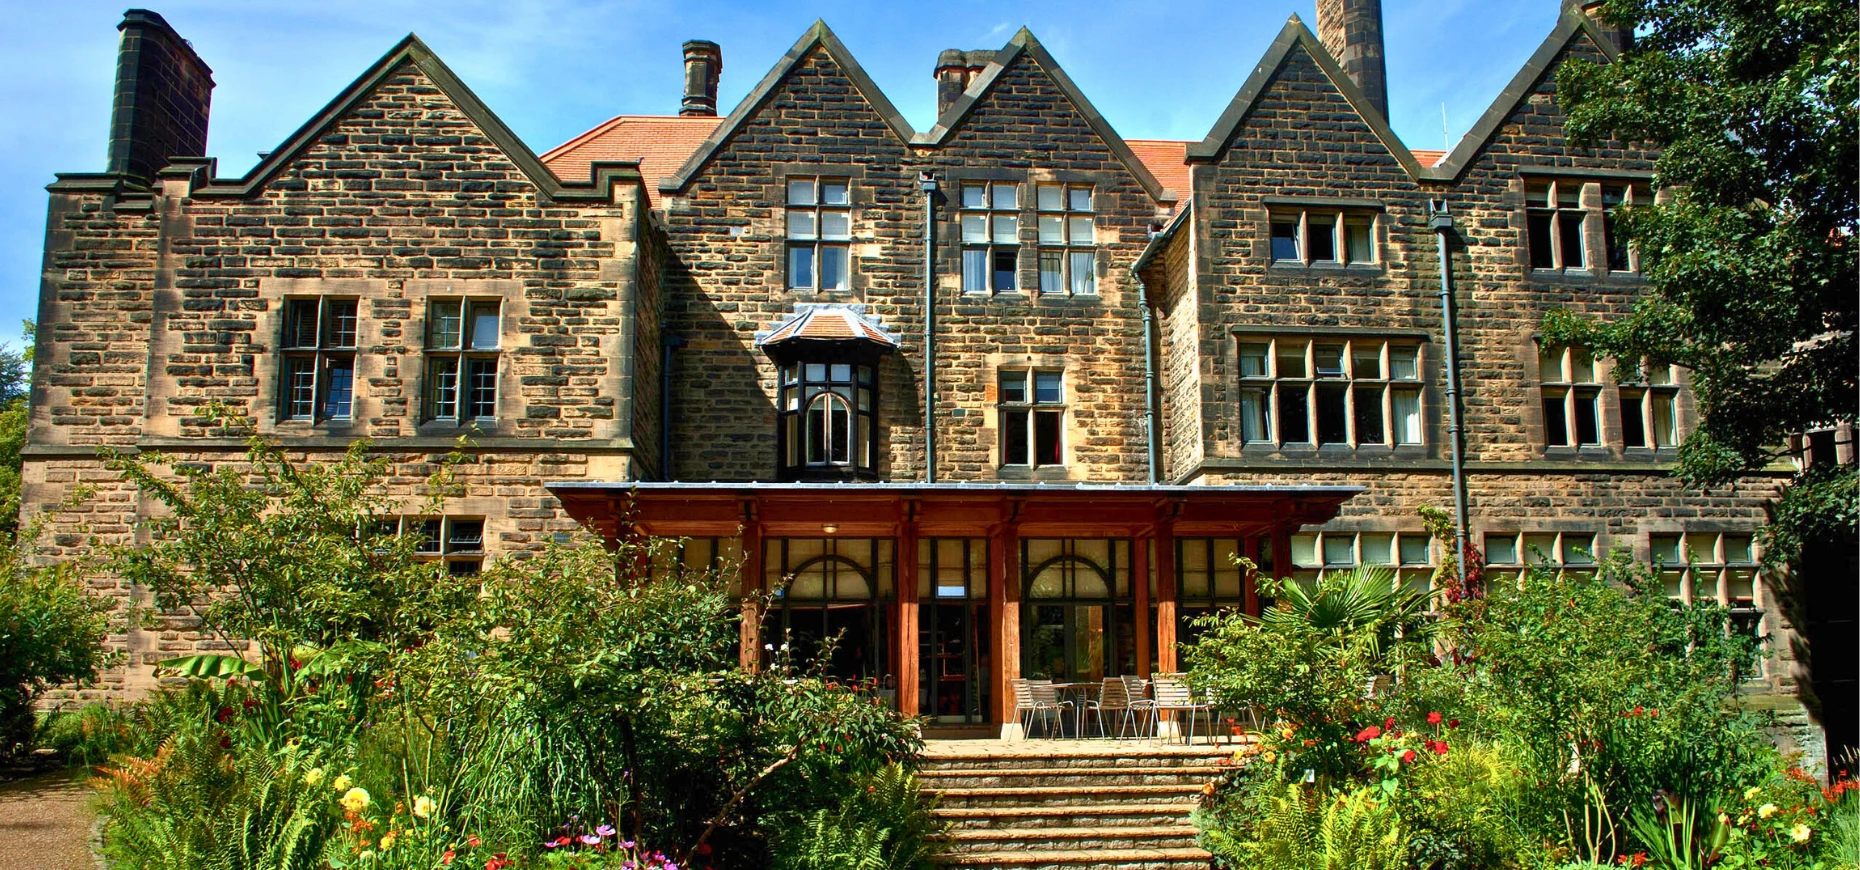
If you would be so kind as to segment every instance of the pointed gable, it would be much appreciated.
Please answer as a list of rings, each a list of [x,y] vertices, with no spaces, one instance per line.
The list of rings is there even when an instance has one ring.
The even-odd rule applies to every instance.
[[[703,141],[678,170],[659,181],[659,192],[670,194],[681,192],[739,132],[771,111],[778,113],[802,103],[843,102],[843,97],[830,91],[844,91],[862,99],[876,123],[888,129],[903,146],[915,137],[914,131],[825,22],[818,19],[720,125]],[[796,80],[808,76],[816,81],[804,85]]]
[[[251,196],[285,174],[291,165],[319,148],[341,148],[336,130],[345,122],[424,102],[434,111],[458,114],[458,133],[468,128],[472,135],[479,136],[543,197],[561,199],[606,199],[614,181],[638,181],[637,166],[620,161],[602,161],[589,165],[589,179],[566,183],[551,172],[527,145],[459,79],[457,75],[415,35],[409,34],[239,180],[216,180],[197,190],[196,195]],[[431,91],[436,91],[445,106],[431,106]],[[443,138],[445,134],[429,130],[421,134]],[[417,136],[410,144],[421,145]]]
[[[1249,118],[1267,92],[1287,78],[1289,73],[1304,72],[1306,78],[1324,82],[1334,91],[1339,112],[1354,113],[1360,121],[1412,178],[1421,178],[1428,173],[1390,127],[1387,121],[1349,77],[1298,16],[1292,15],[1253,72],[1202,141],[1189,146],[1187,154],[1189,162],[1210,162],[1220,159],[1240,128]]]
[[[1009,80],[1026,87],[1049,89],[1059,98],[1057,102],[1069,107],[1136,179],[1152,199],[1160,203],[1173,202],[1187,191],[1167,191],[1142,160],[1099,112],[1030,31],[1023,26],[961,96],[947,108],[932,129],[917,137],[916,144],[935,147],[945,145],[964,128],[973,123],[972,116],[984,112],[996,90]]]
[[[1611,63],[1616,57],[1614,45],[1596,26],[1594,22],[1578,10],[1566,10],[1556,27],[1466,134],[1437,166],[1433,175],[1443,180],[1455,180],[1485,151],[1503,126],[1525,111],[1531,96],[1547,89],[1553,90],[1554,72],[1572,52],[1588,53]]]

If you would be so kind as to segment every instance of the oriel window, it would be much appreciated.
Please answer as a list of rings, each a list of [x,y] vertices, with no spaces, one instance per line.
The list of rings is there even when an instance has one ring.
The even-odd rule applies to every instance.
[[[286,299],[280,411],[282,419],[307,421],[350,420],[353,412],[354,367],[356,353],[359,303],[356,299],[319,297]]]
[[[500,344],[500,301],[484,299],[437,299],[430,302],[427,323],[427,376],[426,405],[428,419],[446,421],[490,420],[496,418]]]
[[[781,457],[781,472],[783,479],[839,479],[874,476],[876,463],[877,405],[875,367],[867,362],[816,360],[789,361],[780,365],[778,450]]]
[[[850,290],[850,260],[849,251],[851,234],[850,182],[845,179],[822,178],[790,178],[787,183],[787,286],[791,289],[824,292],[845,292]]]

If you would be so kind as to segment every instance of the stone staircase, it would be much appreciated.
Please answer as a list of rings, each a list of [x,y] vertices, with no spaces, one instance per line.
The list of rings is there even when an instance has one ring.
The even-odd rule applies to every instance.
[[[1190,815],[1205,784],[1215,777],[1237,747],[1156,745],[1142,741],[1065,740],[965,741],[928,741],[919,780],[925,791],[937,795],[936,817],[951,824],[943,866],[949,870],[982,870],[986,868],[1101,868],[1122,870],[1207,870],[1211,856],[1196,846]]]

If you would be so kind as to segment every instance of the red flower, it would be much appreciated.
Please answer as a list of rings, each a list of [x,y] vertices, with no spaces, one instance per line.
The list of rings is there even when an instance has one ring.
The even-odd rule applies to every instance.
[[[1396,721],[1395,717],[1391,716],[1385,720],[1383,727],[1386,729],[1393,729],[1395,725]]]
[[[505,853],[496,853],[492,858],[488,859],[485,865],[485,870],[503,870],[513,865],[515,863],[507,858]]]
[[[1648,714],[1654,717],[1659,716],[1659,709],[1651,709]]]
[[[1643,714],[1644,709],[1641,705],[1637,705],[1633,711],[1633,715],[1638,716]]]
[[[475,848],[481,845],[481,840],[473,834],[467,838],[467,845],[470,847]]]
[[[1442,721],[1442,714],[1437,711],[1427,713],[1427,721],[1429,725],[1439,725]]]
[[[1381,736],[1382,731],[1378,726],[1371,725],[1359,732],[1355,737],[1355,742],[1363,743]]]
[[[1416,757],[1416,753],[1412,750],[1407,750],[1402,755],[1400,760],[1404,763],[1412,763]]]
[[[707,843],[703,843],[696,848],[695,853],[700,856],[705,856],[711,854],[711,846]]]
[[[1438,755],[1444,756],[1448,751],[1448,744],[1444,741],[1437,741],[1433,747],[1433,751]]]
[[[449,849],[441,855],[441,864],[449,866],[455,858],[455,854],[453,850]]]
[[[1450,719],[1447,726],[1451,729],[1455,729],[1460,726],[1460,721],[1456,719]]]

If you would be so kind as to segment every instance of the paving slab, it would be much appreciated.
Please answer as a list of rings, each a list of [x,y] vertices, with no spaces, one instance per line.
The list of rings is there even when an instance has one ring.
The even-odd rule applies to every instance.
[[[0,867],[22,870],[97,870],[90,846],[92,832],[91,790],[85,783],[86,770],[49,772],[21,780],[0,784]]]

